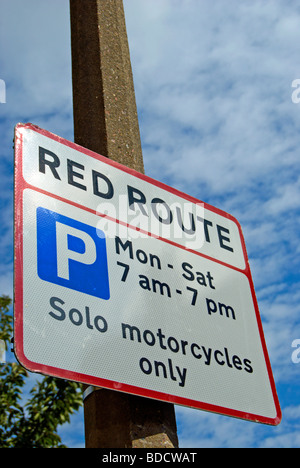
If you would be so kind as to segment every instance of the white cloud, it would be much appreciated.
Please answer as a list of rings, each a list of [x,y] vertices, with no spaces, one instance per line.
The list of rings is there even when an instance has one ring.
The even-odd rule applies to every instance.
[[[255,441],[255,432],[257,428],[256,424],[201,411],[180,407],[176,407],[176,414],[178,419],[183,427],[179,427],[180,441],[180,448],[217,448],[221,446],[225,448],[241,448],[249,446]]]
[[[59,119],[59,115],[64,115],[64,120],[69,120],[69,128],[71,123],[72,101],[70,33],[68,2],[59,0],[48,1],[44,0],[33,0],[26,2],[18,0],[11,2],[2,2],[0,9],[1,14],[0,41],[1,45],[0,64],[0,75],[6,84],[6,104],[1,107],[4,118],[13,120],[13,125],[19,122],[33,121],[36,125],[44,126],[52,115]],[[55,125],[54,129],[58,132],[59,126]]]
[[[188,185],[191,191],[199,191],[199,186],[203,187],[202,193],[207,198],[228,193],[237,198],[241,189],[253,190],[266,181],[276,185],[279,171],[297,161],[296,154],[299,138],[296,129],[299,125],[299,112],[292,108],[290,97],[290,85],[298,70],[294,46],[300,34],[294,27],[288,35],[284,34],[289,23],[294,24],[295,11],[293,5],[280,2],[254,2],[248,3],[232,2],[224,11],[223,2],[165,2],[155,3],[155,17],[147,16],[147,29],[142,29],[142,20],[137,28],[132,24],[147,13],[146,2],[127,2],[125,4],[132,31],[132,52],[146,163],[147,170],[156,176],[161,173],[177,186]]]

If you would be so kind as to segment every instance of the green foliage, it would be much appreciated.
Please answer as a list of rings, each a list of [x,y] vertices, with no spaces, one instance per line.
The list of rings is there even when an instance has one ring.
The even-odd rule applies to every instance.
[[[9,308],[11,304],[12,301],[11,301],[10,297],[4,295],[0,297],[0,339],[1,339],[6,343],[6,347],[7,349],[7,344],[11,338],[13,330],[13,319],[11,315],[10,313],[9,315]]]
[[[66,448],[57,432],[58,426],[70,421],[70,415],[79,409],[82,403],[82,392],[80,384],[47,376],[36,383],[30,391],[30,397],[24,404],[22,400],[23,390],[30,377],[26,370],[21,365],[13,363],[0,364],[0,448]],[[7,347],[13,332],[13,320],[9,310],[11,299],[3,295],[0,299],[0,339],[5,341]]]

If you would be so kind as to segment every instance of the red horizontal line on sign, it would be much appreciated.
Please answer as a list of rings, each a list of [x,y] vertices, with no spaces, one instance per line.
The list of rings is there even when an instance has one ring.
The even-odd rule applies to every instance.
[[[98,217],[105,218],[110,221],[114,222],[123,226],[141,233],[153,238],[160,240],[181,249],[222,265],[239,272],[248,276],[249,265],[246,261],[246,267],[244,270],[234,266],[226,263],[202,253],[188,248],[171,240],[164,238],[135,226],[133,226],[123,221],[114,218],[106,214],[101,213],[78,203],[72,201],[65,198],[42,189],[36,187],[29,184],[23,179],[24,183],[22,190],[29,189],[48,196],[57,200],[65,203],[88,212]]]

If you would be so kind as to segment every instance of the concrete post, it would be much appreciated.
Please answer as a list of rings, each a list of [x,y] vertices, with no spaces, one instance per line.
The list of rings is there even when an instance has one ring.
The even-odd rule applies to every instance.
[[[89,149],[108,157],[140,172],[144,172],[143,161],[131,66],[123,5],[122,0],[70,0],[73,87],[74,133],[75,142]],[[178,446],[174,408],[171,404],[125,394],[105,389],[99,389],[89,394],[84,403],[86,448],[172,448]]]

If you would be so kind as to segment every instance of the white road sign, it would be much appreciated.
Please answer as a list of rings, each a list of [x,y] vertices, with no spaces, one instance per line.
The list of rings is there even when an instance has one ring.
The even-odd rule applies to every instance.
[[[281,421],[281,413],[265,342],[242,232],[239,224],[231,215],[30,124],[18,124],[15,135],[15,348],[18,359],[29,370],[103,387],[250,420],[275,425]]]

